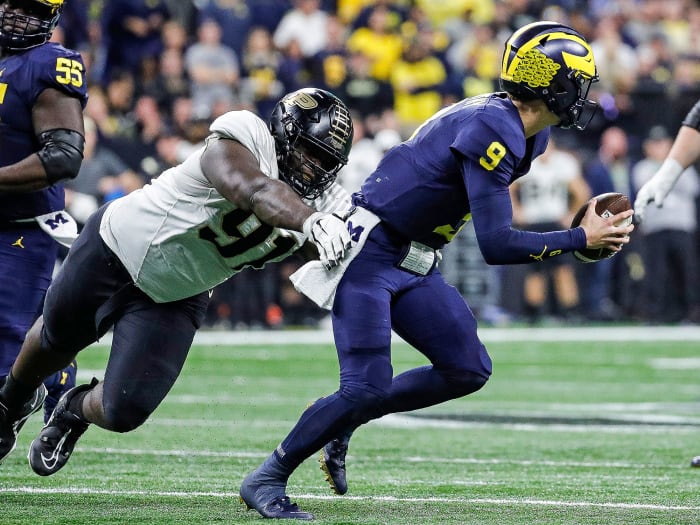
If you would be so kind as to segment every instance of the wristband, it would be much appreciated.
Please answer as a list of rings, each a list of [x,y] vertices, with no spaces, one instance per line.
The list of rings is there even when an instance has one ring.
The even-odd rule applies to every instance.
[[[313,240],[311,233],[311,230],[313,226],[321,217],[325,215],[323,212],[315,212],[308,217],[303,223],[302,227],[302,231],[307,239]]]

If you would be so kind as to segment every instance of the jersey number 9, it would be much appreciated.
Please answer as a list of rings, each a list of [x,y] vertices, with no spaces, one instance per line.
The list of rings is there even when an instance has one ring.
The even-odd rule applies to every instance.
[[[499,163],[506,153],[506,148],[502,144],[497,141],[493,141],[489,146],[486,151],[486,158],[480,157],[479,161],[481,166],[486,169],[490,171],[496,168]]]

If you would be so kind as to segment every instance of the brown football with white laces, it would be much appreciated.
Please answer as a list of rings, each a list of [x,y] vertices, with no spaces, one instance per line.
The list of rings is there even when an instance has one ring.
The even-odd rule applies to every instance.
[[[616,192],[611,192],[598,195],[587,202],[578,210],[573,219],[571,224],[571,228],[579,226],[591,200],[597,199],[595,210],[598,215],[603,218],[607,218],[632,208],[631,202],[626,195]],[[594,249],[586,248],[581,250],[577,250],[573,252],[574,257],[580,261],[586,263],[596,262],[614,256],[617,252],[611,250],[606,248],[598,248]],[[618,226],[631,224],[633,218],[630,217],[616,224]]]

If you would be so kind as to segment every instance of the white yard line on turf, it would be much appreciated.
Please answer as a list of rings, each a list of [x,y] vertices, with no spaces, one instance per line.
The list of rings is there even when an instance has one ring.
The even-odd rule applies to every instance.
[[[407,497],[381,496],[346,496],[342,496],[342,500],[365,501],[439,503],[453,503],[521,506],[572,507],[582,508],[586,507],[672,511],[700,511],[700,506],[689,506],[625,503],[545,500],[523,499],[436,497],[419,497],[415,498]],[[0,494],[7,493],[34,494],[64,494],[69,495],[78,494],[89,495],[171,497],[188,499],[202,497],[238,498],[238,492],[197,492],[114,490],[87,488],[47,488],[25,487],[12,487],[10,488],[0,488]],[[295,497],[300,499],[329,501],[338,500],[338,496],[311,494],[296,495]]]
[[[596,327],[520,328],[497,328],[485,327],[479,329],[480,338],[485,342],[542,341],[588,342],[601,341],[700,341],[700,326],[633,326],[615,327],[600,326]],[[265,331],[199,331],[195,337],[195,344],[208,345],[251,345],[274,344],[333,344],[332,332],[328,329],[313,330]],[[111,333],[107,333],[98,344],[111,344]],[[395,341],[401,340],[394,334]]]
[[[625,469],[680,469],[687,470],[690,468],[685,463],[677,465],[614,461],[573,461],[525,460],[491,458],[457,457],[393,456],[389,457],[381,456],[363,456],[359,458],[349,455],[349,459],[366,463],[374,463],[380,461],[415,463],[495,465],[543,466],[559,468],[593,468],[610,469],[614,468]],[[269,452],[243,451],[217,451],[176,449],[170,450],[138,449],[126,449],[103,447],[79,447],[75,450],[84,453],[131,456],[186,457],[203,457],[243,459],[268,457]]]

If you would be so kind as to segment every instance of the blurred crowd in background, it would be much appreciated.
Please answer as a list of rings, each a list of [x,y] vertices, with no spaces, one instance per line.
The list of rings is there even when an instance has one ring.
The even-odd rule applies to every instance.
[[[659,167],[685,114],[700,97],[700,4],[694,0],[68,0],[53,39],[81,52],[88,68],[89,100],[86,110],[86,152],[80,175],[66,187],[68,208],[80,223],[101,204],[137,189],[200,146],[213,119],[229,110],[248,109],[266,119],[277,100],[285,93],[308,85],[328,89],[344,100],[353,112],[356,142],[338,181],[355,192],[386,150],[409,136],[420,123],[444,106],[466,97],[497,90],[503,44],[514,30],[534,20],[555,20],[574,27],[591,42],[601,81],[592,87],[602,109],[584,132],[554,130],[552,147],[513,190],[515,224],[527,229],[568,227],[575,209],[591,196],[614,190],[630,195]],[[686,171],[661,210],[653,209],[622,254],[601,263],[581,264],[568,254],[551,264],[488,268],[483,262],[468,227],[445,249],[442,269],[449,281],[460,289],[482,322],[498,325],[522,322],[533,324],[603,322],[700,323],[699,247],[697,226],[700,183],[694,168]],[[244,273],[215,290],[207,321],[212,328],[272,328],[319,325],[328,315],[294,291],[287,278],[301,263],[293,260]]]

